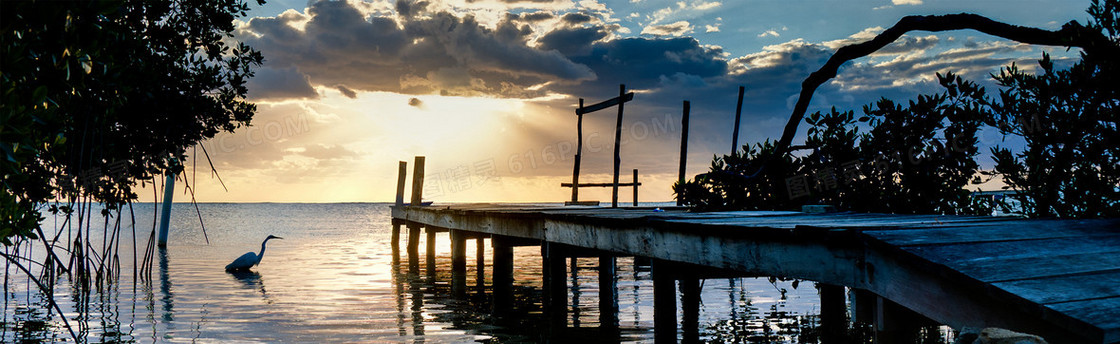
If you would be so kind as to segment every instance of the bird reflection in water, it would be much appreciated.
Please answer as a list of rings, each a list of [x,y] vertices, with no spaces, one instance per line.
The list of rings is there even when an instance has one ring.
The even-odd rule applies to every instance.
[[[265,288],[262,277],[259,273],[252,271],[230,271],[229,274],[244,285],[244,289],[253,289],[259,291],[263,299],[265,299],[266,303],[271,304],[272,302]]]

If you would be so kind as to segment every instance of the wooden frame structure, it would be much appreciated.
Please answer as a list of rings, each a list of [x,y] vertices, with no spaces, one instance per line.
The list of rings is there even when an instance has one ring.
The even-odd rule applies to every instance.
[[[612,207],[618,207],[618,186],[632,186],[634,190],[634,205],[637,206],[637,189],[641,184],[637,178],[637,169],[634,170],[634,182],[619,184],[620,164],[620,144],[624,107],[624,102],[633,101],[634,92],[627,93],[625,85],[620,83],[619,90],[619,96],[585,107],[583,98],[579,98],[579,105],[576,110],[577,120],[577,151],[574,161],[572,183],[562,183],[561,187],[572,187],[572,198],[570,202],[565,202],[566,205],[590,205],[590,202],[580,202],[578,198],[578,187],[612,187]],[[616,123],[613,168],[613,183],[590,183],[580,184],[579,179],[583,141],[583,132],[582,127],[583,115],[608,108],[614,106],[618,107]]]

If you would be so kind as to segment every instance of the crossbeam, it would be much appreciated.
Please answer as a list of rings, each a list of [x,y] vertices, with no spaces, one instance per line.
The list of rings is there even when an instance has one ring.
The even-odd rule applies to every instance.
[[[577,185],[580,187],[612,187],[616,184],[611,183],[581,183]],[[620,187],[625,187],[640,186],[643,184],[639,182],[637,183],[621,183],[617,184]],[[562,183],[560,187],[573,187],[573,183]]]
[[[632,101],[634,96],[634,92],[630,92],[623,95],[619,97],[615,97],[593,105],[582,107],[577,109],[576,114],[579,115],[590,113],[614,106],[625,102]]]

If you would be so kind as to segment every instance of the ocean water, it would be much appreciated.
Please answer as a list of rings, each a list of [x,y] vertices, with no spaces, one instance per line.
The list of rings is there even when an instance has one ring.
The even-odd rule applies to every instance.
[[[133,229],[142,247],[151,233],[155,208],[154,204],[134,204],[135,229],[126,210],[123,220],[120,251],[121,276],[115,283],[85,299],[65,278],[55,285],[55,300],[78,335],[87,342],[248,343],[440,343],[485,342],[491,343],[591,341],[651,342],[653,338],[653,284],[648,268],[631,258],[618,258],[619,334],[615,337],[603,337],[598,328],[597,258],[577,258],[575,273],[568,276],[568,313],[563,328],[550,327],[542,303],[541,251],[534,246],[515,249],[514,303],[512,312],[494,316],[492,310],[489,241],[484,243],[486,269],[478,275],[475,242],[468,240],[467,295],[451,295],[450,242],[445,232],[437,236],[435,270],[430,272],[422,251],[414,274],[409,272],[407,256],[395,264],[390,242],[391,229],[388,203],[332,204],[216,204],[176,205],[172,216],[169,246],[156,255],[150,278],[133,280]],[[819,306],[817,291],[812,282],[774,281],[764,278],[703,279],[699,320],[700,339],[715,342],[792,343],[814,342]],[[57,312],[51,311],[45,297],[24,273],[8,264],[5,274],[5,303],[0,342],[73,341]],[[261,241],[270,234],[285,238],[269,241],[263,261],[248,274],[225,273],[224,266],[247,251],[259,251]],[[42,254],[42,244],[20,246],[19,253]],[[62,220],[49,215],[45,227],[57,226]],[[205,235],[197,214],[205,223]]]

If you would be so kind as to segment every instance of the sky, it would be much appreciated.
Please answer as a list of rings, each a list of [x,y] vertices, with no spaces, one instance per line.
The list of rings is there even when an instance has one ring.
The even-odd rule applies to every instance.
[[[621,83],[636,95],[625,107],[621,142],[621,180],[627,183],[638,168],[640,201],[669,201],[678,172],[682,101],[691,102],[687,175],[706,172],[714,155],[730,154],[738,86],[746,87],[739,144],[778,138],[800,90],[800,83],[839,47],[868,40],[906,15],[974,13],[1008,23],[1054,30],[1070,20],[1087,21],[1088,1],[993,0],[983,1],[889,0],[730,1],[582,0],[322,1],[272,0],[239,20],[235,38],[263,52],[265,61],[249,84],[249,97],[259,108],[251,124],[203,143],[222,182],[213,176],[201,153],[184,175],[199,202],[391,202],[396,190],[398,161],[408,161],[410,174],[414,156],[426,156],[425,199],[440,202],[558,202],[570,199],[570,190],[559,185],[570,181],[577,143],[575,107],[581,97],[588,105],[617,96]],[[934,73],[954,72],[983,85],[992,93],[999,89],[988,75],[1013,62],[1030,71],[1045,51],[1053,55],[1058,65],[1072,63],[1078,53],[1061,47],[1028,46],[973,31],[941,33],[913,32],[877,53],[845,64],[836,78],[817,90],[809,111],[856,110],[882,97],[903,101],[940,90]],[[616,109],[585,115],[581,182],[610,182]],[[610,188],[580,188],[581,200],[610,201]],[[985,147],[1010,144],[995,132],[983,132],[980,142]],[[629,202],[633,191],[622,188],[619,201]],[[141,192],[141,201],[153,199],[151,188]],[[982,167],[992,166],[989,157],[980,157]]]

